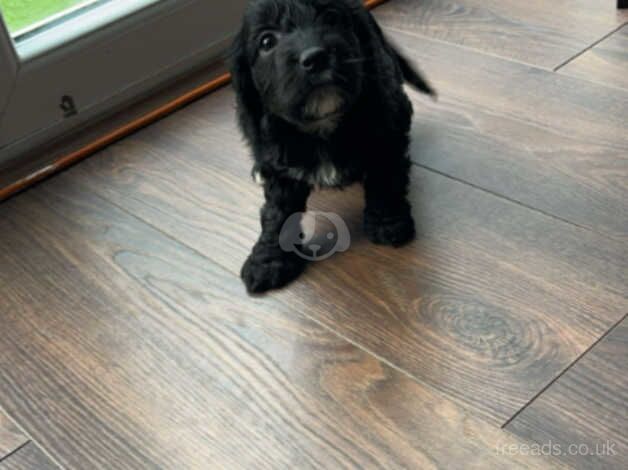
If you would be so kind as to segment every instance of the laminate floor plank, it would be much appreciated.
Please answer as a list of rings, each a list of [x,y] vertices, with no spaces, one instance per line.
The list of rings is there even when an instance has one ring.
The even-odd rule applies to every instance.
[[[20,447],[27,443],[29,440],[17,427],[9,417],[0,408],[0,460],[13,452]]]
[[[315,265],[290,289],[267,296],[266,301],[290,306],[375,353],[492,422],[501,425],[619,319],[628,307],[626,245],[546,216],[423,169],[414,170],[412,198],[420,235],[416,243],[399,250],[370,245],[360,233],[362,200],[360,188],[319,194],[310,202],[310,209],[336,212],[347,222],[353,238],[351,250]],[[233,91],[225,89],[118,145],[69,172],[67,177],[86,191],[95,192],[220,264],[235,278],[258,234],[261,190],[250,181],[250,162],[234,123]]]
[[[415,107],[415,118],[412,131],[412,158],[420,164],[562,219],[619,240],[628,241],[628,135],[626,131],[626,117],[628,110],[628,91],[610,88],[579,79],[541,70],[390,30],[389,35],[424,71],[433,82],[440,95],[438,103],[434,103],[411,91]]]
[[[0,206],[0,287],[0,321],[11,335],[0,335],[0,402],[65,468],[233,468],[541,468],[560,464],[544,458],[504,457],[497,450],[520,440],[494,426],[476,419],[468,411],[299,314],[299,309],[280,300],[247,297],[238,277],[212,260],[212,252],[202,256],[89,191],[74,169]],[[221,228],[216,217],[213,231],[235,236],[227,227]]]
[[[530,64],[551,70],[588,47],[628,20],[628,12],[616,9],[616,0],[555,0],[551,1],[539,0],[526,1],[508,0],[395,0],[377,8],[377,15],[383,24],[401,30]]]
[[[0,460],[0,470],[58,470],[61,468],[50,460],[35,443],[30,442],[21,448],[4,460]]]
[[[559,446],[563,452],[561,458],[574,467],[595,469],[600,468],[613,469],[628,468],[628,319],[624,320],[597,344],[580,360],[516,417],[506,428],[512,432],[540,444],[551,442]]]
[[[628,25],[625,25],[619,30],[560,69],[558,73],[582,78],[606,85],[622,88],[628,90]]]

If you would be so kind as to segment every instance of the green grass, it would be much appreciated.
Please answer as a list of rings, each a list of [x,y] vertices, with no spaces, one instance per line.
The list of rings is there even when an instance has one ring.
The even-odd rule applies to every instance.
[[[0,8],[4,19],[7,24],[9,31],[13,33],[73,6],[85,0],[0,0]]]

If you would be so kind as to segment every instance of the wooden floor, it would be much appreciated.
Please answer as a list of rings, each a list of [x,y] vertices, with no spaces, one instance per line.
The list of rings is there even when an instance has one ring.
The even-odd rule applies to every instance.
[[[314,265],[290,288],[264,297],[248,298],[237,274],[258,233],[261,190],[249,180],[250,158],[234,123],[234,92],[227,87],[111,147],[66,172],[0,205],[0,470],[67,469],[456,468],[628,468],[628,82],[627,13],[615,10],[615,0],[542,1],[492,0],[392,0],[375,11],[387,34],[420,66],[441,94],[437,104],[414,94],[412,201],[419,231],[417,242],[398,250],[370,245],[361,233],[362,189],[315,194],[309,208],[337,212],[349,224],[352,248]]]

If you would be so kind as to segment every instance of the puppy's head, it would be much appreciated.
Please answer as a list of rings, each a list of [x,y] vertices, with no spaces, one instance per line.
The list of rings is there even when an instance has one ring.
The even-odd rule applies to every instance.
[[[253,0],[249,4],[241,30],[234,44],[232,63],[233,77],[241,111],[249,121],[259,120],[264,113],[275,115],[307,132],[322,133],[332,131],[359,96],[363,87],[365,39],[361,33],[368,24],[368,14],[358,0]]]

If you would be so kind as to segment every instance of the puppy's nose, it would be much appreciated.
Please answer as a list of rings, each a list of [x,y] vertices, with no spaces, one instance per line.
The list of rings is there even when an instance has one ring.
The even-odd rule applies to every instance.
[[[320,71],[326,68],[329,64],[329,58],[326,50],[321,47],[311,47],[302,52],[300,58],[300,62],[301,66],[305,71],[310,72],[315,72]]]

